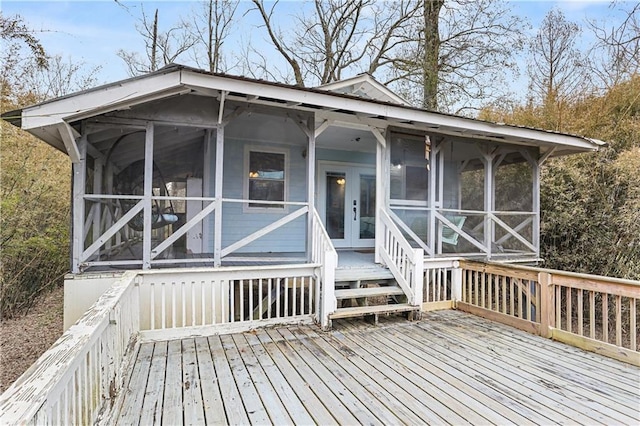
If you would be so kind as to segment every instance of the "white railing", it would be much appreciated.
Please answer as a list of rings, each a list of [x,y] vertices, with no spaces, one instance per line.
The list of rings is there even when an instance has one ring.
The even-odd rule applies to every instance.
[[[458,276],[461,272],[459,268],[459,261],[454,258],[449,259],[440,259],[436,260],[430,259],[425,259],[424,264],[424,276],[422,306],[422,311],[428,311],[453,308],[456,295],[461,291],[457,285],[459,283]]]
[[[422,305],[424,254],[423,249],[414,249],[404,237],[385,210],[381,209],[376,213],[378,213],[382,227],[380,235],[382,236],[381,241],[376,241],[382,260],[392,273],[399,285],[405,293],[410,304],[418,306]]]
[[[140,272],[140,297],[141,311],[140,326],[142,339],[146,340],[183,338],[191,336],[226,333],[243,331],[261,326],[312,321],[315,310],[317,281],[315,273],[318,265],[303,264],[299,265],[224,268],[220,269],[179,269]]]
[[[122,374],[128,358],[136,352],[136,338],[139,326],[138,288],[134,285],[135,273],[127,272],[106,292],[97,301],[76,324],[69,328],[0,398],[0,424],[90,424],[96,421],[105,402],[114,398],[122,387]]]
[[[316,312],[316,319],[325,330],[330,326],[329,316],[337,309],[337,302],[335,296],[335,271],[338,261],[338,255],[324,227],[317,211],[314,209],[312,218],[311,235],[311,259],[313,263],[320,265],[317,269],[316,279],[316,294],[318,294]]]

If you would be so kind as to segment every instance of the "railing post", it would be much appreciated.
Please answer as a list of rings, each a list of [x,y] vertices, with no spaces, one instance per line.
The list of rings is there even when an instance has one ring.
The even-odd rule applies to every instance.
[[[413,274],[413,283],[414,299],[412,304],[416,306],[422,306],[423,300],[424,272],[424,251],[421,249],[414,249],[413,256],[414,269]]]
[[[538,277],[538,281],[540,286],[541,304],[540,308],[541,330],[541,335],[548,338],[552,338],[552,328],[555,324],[555,308],[553,279],[552,274],[545,272],[539,272]]]
[[[337,266],[337,255],[335,251],[325,251],[325,261],[323,267],[324,271],[323,276],[324,278],[322,292],[322,312],[321,325],[324,330],[331,328],[331,322],[329,317],[335,310],[337,305],[335,295],[335,270]]]
[[[451,277],[451,294],[453,306],[455,308],[458,302],[462,301],[462,269],[459,261],[454,261],[452,266]]]

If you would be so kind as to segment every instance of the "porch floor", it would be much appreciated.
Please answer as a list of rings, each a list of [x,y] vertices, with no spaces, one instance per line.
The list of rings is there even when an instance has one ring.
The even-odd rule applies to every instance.
[[[253,332],[142,344],[131,372],[131,380],[123,403],[114,414],[120,424],[250,424],[424,424],[464,423],[481,424],[595,424],[640,424],[639,368],[529,334],[458,311],[441,311],[425,314],[423,320],[411,323],[397,318],[383,318],[377,327],[361,320],[335,321],[333,331],[325,333],[313,326],[297,326],[257,330]]]

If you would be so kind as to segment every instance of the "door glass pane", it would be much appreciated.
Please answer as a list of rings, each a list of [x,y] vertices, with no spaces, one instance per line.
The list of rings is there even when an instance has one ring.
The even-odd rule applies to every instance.
[[[346,173],[327,172],[326,179],[326,227],[330,238],[335,239],[344,239],[345,235],[345,199],[346,177]]]
[[[360,228],[359,239],[371,239],[375,238],[375,212],[376,204],[375,200],[376,192],[376,183],[375,176],[367,175],[360,175]]]

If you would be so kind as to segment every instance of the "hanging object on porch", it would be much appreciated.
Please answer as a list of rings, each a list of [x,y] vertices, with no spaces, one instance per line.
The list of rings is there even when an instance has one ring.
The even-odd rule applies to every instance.
[[[426,166],[426,170],[429,171],[430,169],[430,160],[431,142],[430,137],[429,135],[425,135],[425,154]]]

